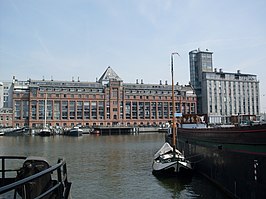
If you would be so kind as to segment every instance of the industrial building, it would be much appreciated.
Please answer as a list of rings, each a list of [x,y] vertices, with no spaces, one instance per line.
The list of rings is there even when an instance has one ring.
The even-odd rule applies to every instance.
[[[38,128],[43,126],[45,120],[49,126],[57,126],[68,127],[76,125],[87,126],[112,126],[116,125],[127,126],[158,126],[168,122],[172,117],[172,98],[171,85],[168,85],[167,81],[163,84],[160,80],[158,84],[147,84],[142,80],[138,80],[134,83],[124,83],[122,79],[117,75],[111,67],[108,67],[97,82],[68,81],[43,80],[34,80],[20,81],[14,78],[12,83],[13,87],[13,126],[26,126]],[[176,113],[192,114],[196,113],[196,96],[190,85],[175,85]]]
[[[218,123],[227,124],[231,122],[230,119],[232,115],[250,115],[259,117],[260,113],[259,82],[256,75],[241,73],[239,69],[236,73],[225,72],[221,69],[218,70],[213,67],[212,58],[213,53],[207,50],[205,51],[198,50],[194,50],[189,53],[190,67],[190,81],[197,95],[197,112],[203,114],[207,114],[209,118],[209,123]]]

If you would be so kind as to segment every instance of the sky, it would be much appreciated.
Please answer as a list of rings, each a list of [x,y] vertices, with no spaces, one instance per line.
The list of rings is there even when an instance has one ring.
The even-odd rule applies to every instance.
[[[171,82],[170,57],[172,52],[178,52],[180,56],[174,56],[174,81],[184,85],[189,83],[189,60],[188,53],[192,50],[198,49],[213,51],[213,66],[218,69],[222,68],[224,72],[235,72],[239,70],[243,73],[256,74],[260,83],[261,111],[266,111],[266,19],[266,0],[225,0],[221,1],[205,0],[22,0],[0,0],[0,81],[11,81],[13,76],[20,80],[36,79],[71,80],[76,80],[93,82],[102,75],[109,65],[126,83],[134,83],[138,79],[143,79],[144,83],[157,83],[161,80]]]

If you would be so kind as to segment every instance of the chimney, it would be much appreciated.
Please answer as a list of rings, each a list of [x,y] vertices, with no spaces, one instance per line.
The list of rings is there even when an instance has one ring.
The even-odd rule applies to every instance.
[[[141,84],[143,84],[143,79],[141,79]]]
[[[136,79],[136,84],[138,84],[138,79]]]
[[[74,82],[74,77],[72,75],[72,82]]]
[[[78,82],[80,82],[79,76],[78,78]]]
[[[214,72],[216,73],[217,72],[217,68],[214,68]]]
[[[160,85],[162,85],[162,80],[160,80]]]
[[[220,73],[223,73],[223,71],[221,67],[219,70]]]
[[[168,85],[167,80],[165,81],[165,85]]]
[[[240,74],[240,70],[237,70],[237,73]]]
[[[13,78],[12,82],[13,84],[16,80],[14,75]]]

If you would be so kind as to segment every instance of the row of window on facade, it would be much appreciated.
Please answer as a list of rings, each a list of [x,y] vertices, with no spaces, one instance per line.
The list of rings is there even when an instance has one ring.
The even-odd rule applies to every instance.
[[[223,88],[224,94],[227,90],[229,91],[233,91],[232,93],[236,94],[236,93],[240,94],[241,93],[249,93],[251,90],[252,94],[254,92],[258,93],[259,92],[259,88],[257,85],[259,84],[252,82],[254,83],[240,82],[236,82],[218,81],[209,81],[209,88],[213,88],[213,90],[217,92],[218,89],[220,94],[221,93]],[[211,92],[211,89],[210,90]]]
[[[2,121],[7,121],[12,120],[12,117],[10,116],[2,116],[1,114],[0,119]]]
[[[239,113],[240,114],[245,114],[243,115],[249,114],[253,114],[257,115],[259,111],[259,107],[257,106],[247,106],[247,108],[243,108],[243,107],[239,105],[237,109],[237,107],[236,105],[234,106],[230,105],[229,107],[225,105],[224,106],[222,105],[219,106],[219,110],[217,105],[214,106],[214,109],[212,105],[210,105],[209,108],[210,109],[209,112],[212,113],[219,113],[221,115],[235,115]],[[246,107],[245,104],[244,107]]]
[[[104,99],[104,95],[98,95],[80,94],[76,94],[78,95],[72,94],[53,94],[49,93],[48,95],[47,93],[47,98],[61,98],[59,97],[68,98],[75,98],[94,99],[98,98],[99,99]],[[153,99],[155,100],[156,98],[160,100],[166,99],[164,100],[172,99],[172,97],[170,96],[148,96],[130,95],[126,95],[125,98],[128,99]],[[197,98],[195,97],[177,97],[177,100],[194,100]],[[40,94],[40,97],[45,98],[46,96],[46,94],[42,94],[44,93]],[[16,97],[21,97],[21,95],[20,93],[16,93]],[[106,98],[106,99],[110,99],[110,97],[107,93]],[[120,95],[120,99],[123,99],[123,95]],[[117,96],[112,95],[112,97],[116,97],[117,99]]]
[[[98,93],[104,93],[104,89],[94,89],[76,88],[39,88],[38,90],[42,92],[54,92],[52,91],[59,92],[81,92]],[[172,91],[151,90],[144,89],[146,90],[125,90],[125,93],[131,93],[148,94],[171,94]],[[37,96],[37,89],[31,89],[31,92],[33,96]],[[180,91],[175,91],[175,94],[180,94]]]
[[[241,113],[242,114],[259,114],[259,93],[257,84],[253,83],[230,82],[218,81],[209,81],[209,88],[208,86],[209,91],[208,95],[209,113],[218,113],[222,115],[229,115]]]
[[[117,104],[117,100],[112,102],[112,106],[111,107],[108,101],[106,104],[102,101],[56,101],[48,100],[45,104],[45,100],[33,101],[32,100],[30,105],[31,111],[29,111],[29,101],[23,101],[15,100],[15,119],[28,119],[28,118],[41,120],[45,118],[46,113],[46,119],[52,119],[56,120],[65,119],[111,119],[111,114],[115,120],[119,118],[122,119],[160,119],[172,117],[172,102],[128,102]],[[195,103],[182,103],[176,102],[175,106],[176,108],[176,112],[188,113],[195,114]]]

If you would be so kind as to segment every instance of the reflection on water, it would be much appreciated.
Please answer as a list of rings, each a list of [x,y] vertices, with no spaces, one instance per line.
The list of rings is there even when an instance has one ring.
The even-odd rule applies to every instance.
[[[164,134],[152,133],[150,134],[111,136],[103,136],[85,135],[81,137],[53,136],[55,137],[41,137],[37,136],[33,137],[0,137],[0,155],[26,155],[43,156],[52,164],[56,162],[59,157],[64,157],[67,162],[69,180],[73,183],[72,188],[72,198],[98,198],[102,199],[109,198],[187,198],[224,198],[225,196],[211,184],[200,176],[197,175],[187,179],[169,178],[163,179],[154,177],[151,172],[151,165],[153,156],[158,149],[163,145],[164,139]]]

